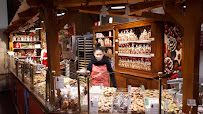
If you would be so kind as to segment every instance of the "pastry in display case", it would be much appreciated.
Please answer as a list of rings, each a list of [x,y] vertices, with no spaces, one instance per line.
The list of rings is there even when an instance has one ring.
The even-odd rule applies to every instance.
[[[131,105],[130,103],[129,109],[130,113],[135,114],[144,114],[145,112],[145,107],[143,94],[140,87],[131,87],[131,91],[129,93],[131,94],[129,95],[131,100]]]
[[[171,113],[180,114],[180,108],[177,104],[174,98],[168,90],[163,90],[162,93],[162,102],[161,103],[164,111],[168,113]],[[168,107],[164,107],[167,105],[163,105],[167,102],[168,102]]]
[[[60,91],[61,99],[59,102],[60,105],[61,103],[61,106],[60,106],[62,110],[74,112],[77,112],[78,108],[78,93],[77,80],[69,78],[70,77],[64,77],[64,89],[60,89],[61,93]],[[87,88],[85,83],[82,80],[80,83],[80,91],[81,97],[84,97],[87,93],[86,88]],[[56,97],[58,97],[57,94]],[[58,99],[60,99],[59,97]]]
[[[100,99],[98,103],[98,107],[100,112],[110,112],[111,110],[113,100],[115,95],[114,95],[116,92],[116,88],[110,87],[105,87],[102,91],[102,93],[100,97]]]
[[[157,94],[158,90],[147,90],[144,92],[144,96],[150,98],[158,98],[158,92]]]

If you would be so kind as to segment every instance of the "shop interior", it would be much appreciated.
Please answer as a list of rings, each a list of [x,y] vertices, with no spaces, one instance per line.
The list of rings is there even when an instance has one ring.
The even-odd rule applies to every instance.
[[[48,113],[52,114],[59,113],[88,114],[97,113],[106,114],[110,113],[143,114],[182,114],[184,113],[199,114],[203,113],[203,76],[201,66],[203,60],[201,55],[203,48],[203,33],[201,27],[203,17],[202,13],[203,9],[203,0],[192,1],[188,0],[48,0],[23,0],[20,6],[11,22],[4,32],[4,34],[8,35],[9,47],[7,54],[10,74],[9,72],[11,87],[12,99],[19,113],[33,114],[40,113],[38,114]],[[98,42],[105,57],[108,58],[108,63],[113,71],[110,72],[107,65],[108,72],[104,75],[99,75],[103,77],[107,76],[107,83],[99,82],[94,86],[93,67],[89,70],[85,70],[95,57]],[[112,74],[115,78],[115,82],[113,81]],[[98,74],[103,71],[97,70]]]

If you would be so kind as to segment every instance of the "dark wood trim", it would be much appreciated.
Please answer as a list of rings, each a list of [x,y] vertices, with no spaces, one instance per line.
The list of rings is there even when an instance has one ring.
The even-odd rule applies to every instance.
[[[63,29],[64,26],[69,23],[69,21],[80,11],[76,10],[68,10],[65,14],[62,19],[58,20],[58,31],[57,29],[58,33],[61,29]]]
[[[191,0],[186,0],[187,7],[186,10],[185,14],[187,14],[183,17],[184,19],[184,37],[182,40],[183,45],[182,52],[183,53],[182,57],[182,67],[183,87],[183,111],[184,113],[188,113],[191,107],[187,106],[187,99],[196,99],[196,103],[198,104],[199,89],[199,68],[200,48],[200,44],[201,24],[202,20],[200,19],[203,17],[202,12],[203,1],[201,0],[189,1]],[[192,114],[196,114],[197,112],[197,106],[192,108]]]
[[[36,91],[30,89],[30,86],[27,84],[23,83],[21,79],[14,74],[12,73],[10,73],[10,77],[11,76],[15,77],[26,90],[29,94],[30,95],[31,95],[36,102],[45,112],[45,113],[49,113],[50,112],[49,109],[46,108],[45,104],[45,100],[44,100],[40,97],[39,96],[36,92]]]

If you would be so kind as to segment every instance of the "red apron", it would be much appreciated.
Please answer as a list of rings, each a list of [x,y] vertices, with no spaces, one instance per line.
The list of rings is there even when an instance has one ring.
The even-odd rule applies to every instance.
[[[99,86],[101,82],[103,85],[104,86],[106,87],[109,86],[108,80],[108,76],[107,73],[108,73],[106,64],[98,66],[97,66],[93,64],[92,65],[92,70],[91,74],[92,82],[91,82],[93,86]]]

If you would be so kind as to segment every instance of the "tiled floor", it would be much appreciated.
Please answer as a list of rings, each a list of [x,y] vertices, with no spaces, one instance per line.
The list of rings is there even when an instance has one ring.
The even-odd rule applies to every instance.
[[[10,91],[6,91],[4,92],[0,92],[0,114],[17,114],[16,110],[11,98],[11,94]]]

